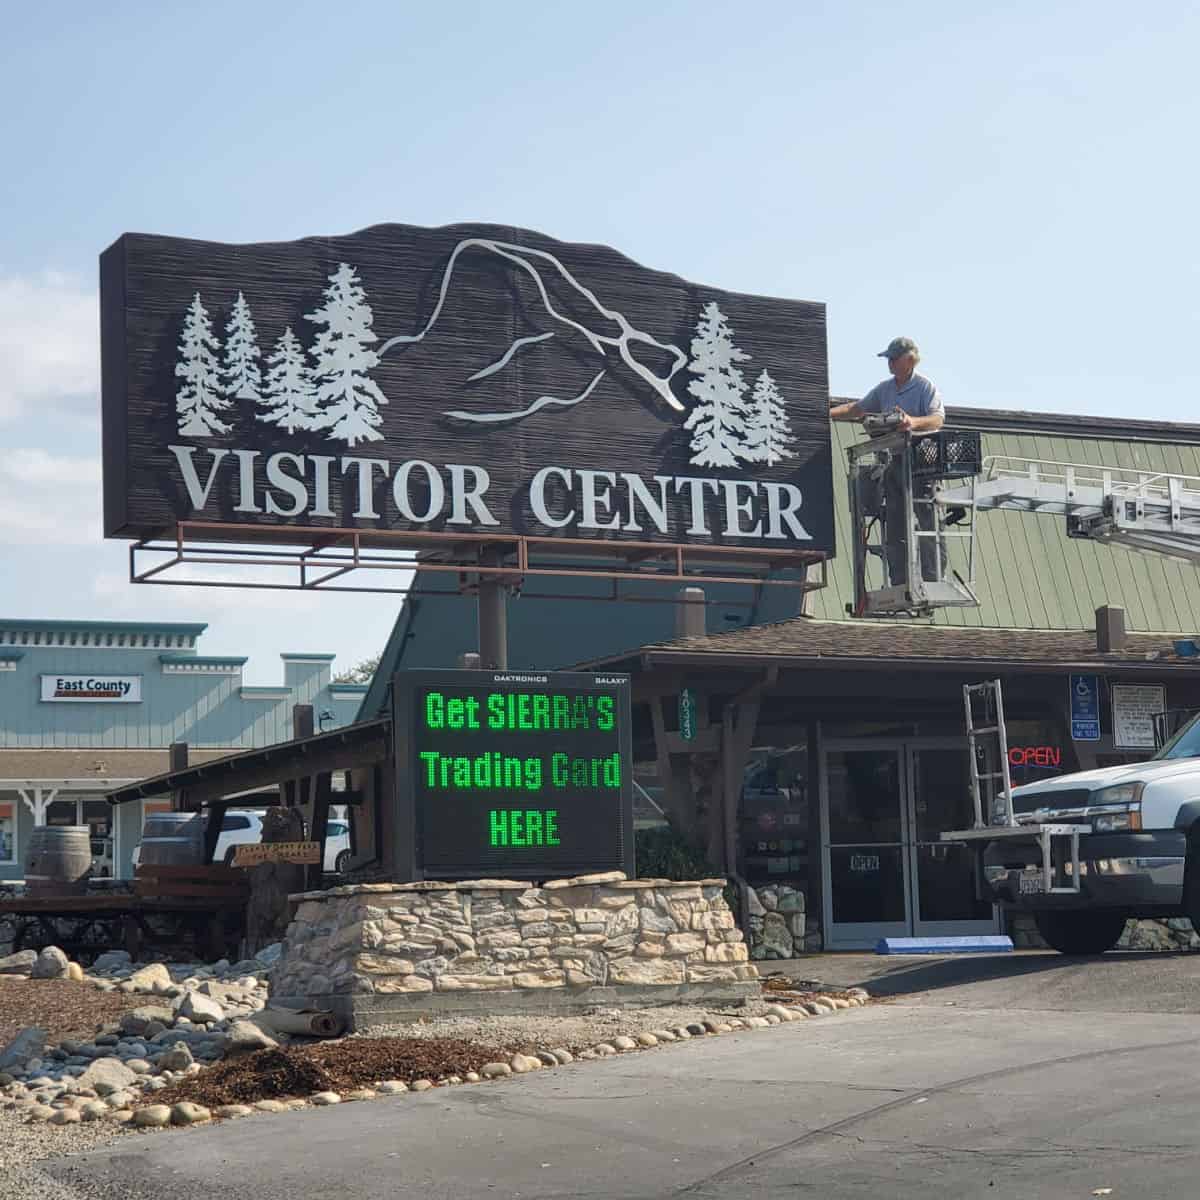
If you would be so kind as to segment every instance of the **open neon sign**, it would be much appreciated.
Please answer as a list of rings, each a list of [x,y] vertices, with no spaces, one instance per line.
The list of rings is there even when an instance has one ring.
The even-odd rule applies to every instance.
[[[1042,767],[1061,768],[1061,748],[1049,745],[1033,745],[1020,747],[1010,747],[1008,754],[1010,766],[1021,767],[1028,767],[1033,766]]]

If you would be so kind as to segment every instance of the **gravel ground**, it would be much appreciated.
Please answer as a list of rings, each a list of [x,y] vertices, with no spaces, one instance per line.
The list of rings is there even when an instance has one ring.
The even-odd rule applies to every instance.
[[[126,1134],[124,1128],[108,1120],[63,1127],[27,1123],[13,1112],[0,1110],[0,1200],[79,1200],[76,1192],[66,1189],[37,1169],[36,1165],[41,1159],[85,1152]]]
[[[62,979],[33,980],[12,976],[0,976],[0,1048],[25,1027],[36,1025],[47,1028],[51,1042],[70,1037],[90,1036],[104,1023],[116,1020],[126,1011],[152,1002],[153,998],[142,995],[99,991],[89,985]]]

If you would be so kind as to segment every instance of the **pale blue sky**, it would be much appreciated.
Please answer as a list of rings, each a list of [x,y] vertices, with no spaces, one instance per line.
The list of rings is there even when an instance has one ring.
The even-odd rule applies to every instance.
[[[209,649],[253,654],[247,678],[274,680],[279,649],[329,650],[353,661],[378,647],[398,602],[128,587],[123,545],[96,539],[98,412],[94,309],[97,253],[126,229],[237,242],[342,233],[383,220],[433,225],[471,219],[521,224],[563,239],[606,242],[648,265],[719,287],[827,302],[833,391],[859,395],[882,374],[873,353],[897,333],[914,335],[948,403],[1197,420],[1194,347],[1200,302],[1196,227],[1199,9],[1188,4],[1018,3],[987,7],[958,3],[503,3],[110,3],[6,6],[0,60],[0,551],[0,614],[210,619]]]

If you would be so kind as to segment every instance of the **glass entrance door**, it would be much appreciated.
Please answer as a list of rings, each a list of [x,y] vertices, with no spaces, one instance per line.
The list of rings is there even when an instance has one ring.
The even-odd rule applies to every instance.
[[[995,932],[997,925],[992,905],[976,899],[972,857],[966,846],[941,843],[940,832],[970,826],[973,814],[966,748],[952,740],[864,741],[829,742],[822,751],[822,806],[825,945],[832,949],[873,948],[882,937],[962,935]]]
[[[966,844],[940,842],[940,832],[971,827],[974,818],[967,750],[961,746],[911,743],[905,745],[908,771],[911,842],[909,846],[910,907],[914,936],[955,936],[996,932],[997,924],[992,903],[976,898],[973,853]]]
[[[826,945],[834,948],[871,947],[882,937],[905,936],[910,929],[905,771],[902,746],[893,744],[858,743],[826,749],[823,755],[822,788],[824,843]]]

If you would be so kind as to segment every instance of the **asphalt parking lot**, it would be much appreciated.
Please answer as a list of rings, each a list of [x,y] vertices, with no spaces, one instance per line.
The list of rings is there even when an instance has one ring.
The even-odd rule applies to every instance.
[[[1084,961],[1033,953],[976,959],[880,959],[865,955],[823,956],[790,964],[793,974],[845,985],[864,981],[885,1002],[839,1014],[558,1068],[510,1080],[121,1140],[87,1155],[45,1164],[70,1200],[205,1200],[224,1191],[269,1200],[322,1200],[337,1193],[361,1200],[608,1197],[895,1197],[905,1200],[961,1200],[965,1197],[1134,1197],[1146,1200],[1193,1195],[1200,1164],[1194,1114],[1200,1110],[1200,1021],[1196,1021],[1199,956],[1116,954]]]
[[[1159,953],[1145,952],[1111,952],[1102,956],[1070,957],[1051,951],[1021,951],[1009,954],[942,956],[886,956],[864,953],[818,955],[783,963],[759,964],[765,974],[777,968],[795,979],[815,979],[831,987],[863,986],[873,995],[908,1004],[1073,1013],[1128,1012],[1200,1014],[1200,952]]]

